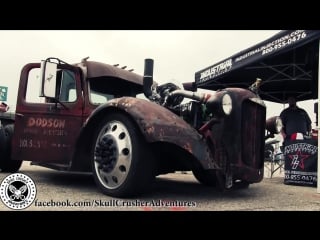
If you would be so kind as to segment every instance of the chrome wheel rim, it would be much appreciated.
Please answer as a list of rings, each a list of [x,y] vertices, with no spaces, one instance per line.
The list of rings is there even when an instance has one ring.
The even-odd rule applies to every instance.
[[[132,157],[132,149],[131,138],[129,133],[125,125],[118,121],[111,121],[104,126],[100,132],[95,145],[94,152],[94,170],[100,182],[105,188],[110,189],[115,189],[121,186],[126,179],[129,173],[131,165]]]

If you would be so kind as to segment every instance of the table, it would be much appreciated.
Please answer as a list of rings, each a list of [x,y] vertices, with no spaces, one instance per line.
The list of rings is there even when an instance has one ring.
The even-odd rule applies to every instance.
[[[272,178],[275,173],[279,172],[278,176],[280,173],[281,175],[284,170],[284,161],[283,154],[281,153],[278,154],[278,156],[275,156],[271,159],[265,159],[265,163],[264,165],[267,170],[268,175],[264,176],[267,177],[268,177]]]
[[[274,174],[278,171],[279,171],[280,175],[284,170],[284,157],[279,144],[281,142],[280,141],[276,139],[272,139],[268,141],[266,141],[265,150],[265,165],[264,163],[265,168],[269,174],[268,173],[268,177],[270,174],[270,178],[272,178]]]

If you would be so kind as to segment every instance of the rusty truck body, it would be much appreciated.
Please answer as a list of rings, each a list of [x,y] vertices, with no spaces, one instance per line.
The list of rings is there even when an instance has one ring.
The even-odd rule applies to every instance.
[[[59,170],[69,171],[92,172],[96,183],[103,193],[115,197],[126,197],[136,195],[147,190],[155,176],[176,171],[192,171],[197,179],[204,184],[217,186],[222,189],[227,189],[240,184],[247,186],[261,181],[263,177],[265,131],[266,127],[266,108],[264,103],[255,92],[248,89],[229,88],[210,93],[197,93],[190,84],[186,84],[184,90],[171,83],[157,85],[153,80],[153,60],[145,59],[145,72],[143,76],[112,65],[85,60],[80,63],[71,65],[56,58],[49,58],[41,63],[31,63],[24,66],[21,72],[16,109],[15,118],[5,122],[0,129],[1,152],[0,169],[4,172],[17,172],[23,161],[29,161],[33,164]],[[35,86],[36,81],[40,86],[40,96],[34,99]],[[281,127],[277,118],[271,124],[277,132]],[[147,99],[136,98],[143,92]],[[182,104],[184,98],[192,100]]]

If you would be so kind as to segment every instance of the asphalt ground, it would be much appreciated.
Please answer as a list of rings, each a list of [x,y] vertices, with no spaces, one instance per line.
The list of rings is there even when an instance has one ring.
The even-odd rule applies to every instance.
[[[283,169],[276,170],[271,179],[269,169],[265,167],[265,177],[262,182],[250,185],[247,189],[237,189],[221,192],[214,188],[200,185],[190,172],[185,173],[177,172],[173,174],[162,175],[158,177],[152,187],[151,191],[136,198],[128,199],[123,199],[113,198],[102,194],[96,186],[91,174],[61,172],[37,166],[30,166],[29,162],[24,162],[20,170],[20,172],[29,176],[35,182],[37,193],[34,202],[28,207],[22,210],[12,210],[6,206],[0,201],[0,211],[320,211],[320,195],[315,187],[287,185],[283,184],[284,174]],[[8,174],[6,173],[0,173],[0,183]]]

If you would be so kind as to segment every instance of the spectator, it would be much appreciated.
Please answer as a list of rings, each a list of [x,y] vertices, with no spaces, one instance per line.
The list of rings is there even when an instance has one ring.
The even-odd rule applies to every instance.
[[[6,103],[2,102],[0,104],[0,112],[4,112],[8,111],[9,107]]]
[[[308,135],[309,137],[311,130],[311,122],[310,118],[308,114],[304,109],[300,108],[296,105],[296,99],[293,97],[289,97],[288,100],[289,107],[283,110],[280,115],[283,125],[282,133],[285,140],[287,140],[304,139],[300,137]],[[298,138],[297,135],[301,135]]]

